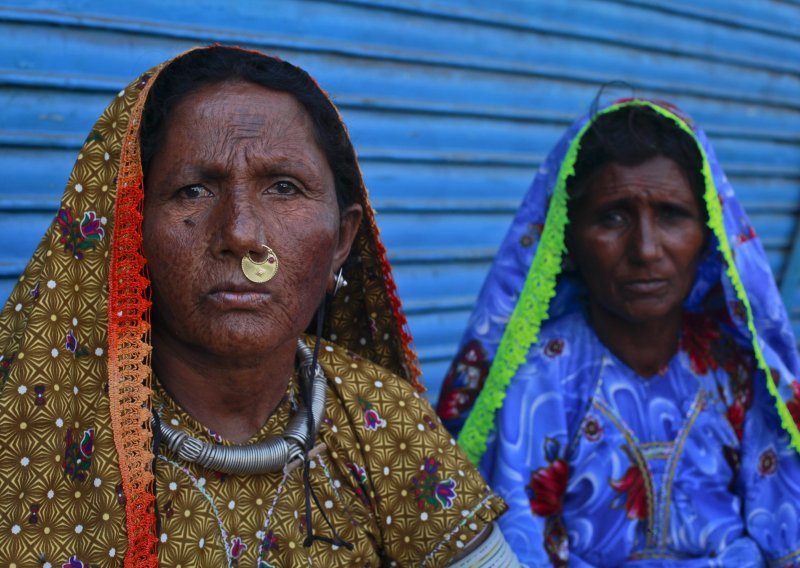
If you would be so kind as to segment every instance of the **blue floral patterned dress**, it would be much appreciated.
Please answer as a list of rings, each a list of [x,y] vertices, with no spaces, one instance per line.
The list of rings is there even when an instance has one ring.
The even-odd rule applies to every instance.
[[[530,566],[800,566],[800,384],[796,381],[800,365],[789,321],[768,264],[765,253],[702,131],[672,108],[645,101],[620,103],[605,113],[629,104],[651,104],[691,130],[706,159],[706,207],[718,209],[707,253],[686,302],[678,349],[667,366],[650,378],[639,376],[601,343],[587,319],[581,282],[555,268],[553,294],[541,296],[544,309],[524,297],[536,265],[536,256],[544,247],[563,164],[589,119],[584,117],[569,129],[542,166],[525,198],[488,276],[454,362],[445,381],[437,410],[447,426],[457,432],[467,418],[484,420],[490,408],[491,427],[483,430],[468,421],[460,439],[493,487],[509,504],[509,512],[499,522],[509,543],[523,563]],[[500,343],[508,340],[525,348],[506,385],[492,380],[500,359],[502,366],[510,366]],[[532,335],[520,331],[517,305],[526,302],[526,314],[543,313]]]
[[[640,377],[603,346],[580,311],[546,324],[528,362],[517,371],[497,418],[498,429],[480,466],[510,508],[500,525],[516,553],[528,564],[619,566],[625,564],[670,565],[681,559],[698,566],[761,566],[764,558],[800,561],[800,458],[781,430],[766,388],[752,380],[753,360],[712,319],[687,318],[677,354],[661,372],[651,378]]]

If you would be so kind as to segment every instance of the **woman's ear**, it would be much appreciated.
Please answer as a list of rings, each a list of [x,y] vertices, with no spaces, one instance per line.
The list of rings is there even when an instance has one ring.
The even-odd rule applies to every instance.
[[[338,270],[345,262],[348,257],[363,215],[363,210],[360,204],[356,203],[349,206],[342,211],[340,217],[339,240],[334,254],[333,263],[334,271]]]

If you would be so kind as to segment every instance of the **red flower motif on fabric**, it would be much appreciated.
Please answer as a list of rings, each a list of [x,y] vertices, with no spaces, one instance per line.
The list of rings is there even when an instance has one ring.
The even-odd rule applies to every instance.
[[[562,520],[560,517],[550,517],[546,521],[544,533],[544,545],[550,561],[554,568],[566,568],[568,565],[569,554],[567,533]]]
[[[569,465],[565,460],[558,457],[560,450],[560,444],[557,440],[547,437],[544,444],[545,457],[550,465],[539,468],[532,473],[530,481],[526,489],[529,499],[531,509],[535,515],[547,517],[560,514],[563,509],[563,498],[566,490],[569,473]]]
[[[773,447],[763,451],[759,457],[758,465],[759,473],[763,476],[768,476],[772,475],[777,471],[778,463],[778,457]]]
[[[679,345],[680,349],[688,354],[692,370],[700,376],[718,368],[718,364],[712,353],[711,345],[721,338],[721,334],[719,328],[715,321],[702,314],[693,314],[686,311],[683,316],[681,335]]]
[[[737,398],[733,404],[728,408],[727,417],[737,437],[741,441],[743,438],[745,417],[746,413],[746,408],[737,396]]]
[[[625,507],[627,518],[635,520],[644,520],[647,516],[647,493],[645,488],[644,477],[640,469],[635,465],[631,465],[620,480],[610,480],[610,484],[612,488],[621,494],[626,494]]]
[[[435,458],[426,457],[420,468],[420,473],[414,476],[411,481],[414,494],[417,500],[417,506],[420,511],[430,508],[435,510],[448,509],[452,507],[457,496],[455,480],[451,478],[441,479],[439,472],[440,464]]]
[[[489,371],[486,351],[478,341],[472,340],[464,345],[459,356],[450,368],[444,380],[437,410],[438,415],[444,420],[453,420],[464,416],[474,403],[484,383]]]
[[[736,236],[736,240],[737,244],[742,244],[749,241],[757,238],[756,232],[752,226],[747,224],[742,227],[742,232]]]

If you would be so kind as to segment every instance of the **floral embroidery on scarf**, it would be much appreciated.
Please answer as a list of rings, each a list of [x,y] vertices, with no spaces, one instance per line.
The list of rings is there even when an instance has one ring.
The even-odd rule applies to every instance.
[[[136,88],[141,90],[142,89],[143,89],[151,78],[152,74],[148,72],[149,73],[144,73],[136,84]]]
[[[264,536],[261,541],[260,550],[258,561],[257,568],[274,568],[273,564],[267,562],[267,558],[271,550],[279,551],[279,542],[273,531],[270,529]]]
[[[414,476],[411,481],[417,502],[418,510],[423,511],[428,505],[435,510],[451,508],[457,496],[455,479],[449,478],[444,480],[440,479],[438,472],[440,464],[437,460],[431,457],[426,457],[420,468],[420,473]]]
[[[84,346],[79,348],[78,342],[73,330],[71,328],[67,333],[65,343],[66,350],[70,352],[77,358],[83,357],[88,355],[89,353],[88,349]]]
[[[30,290],[30,294],[33,299],[36,300],[39,298],[40,292],[40,286],[38,282],[37,282],[35,286]]]
[[[103,239],[105,233],[101,221],[94,211],[85,212],[81,221],[74,218],[71,208],[67,207],[59,210],[57,220],[61,228],[62,237],[59,242],[64,245],[64,251],[73,255],[75,259],[80,260],[84,259],[84,253],[94,249],[97,243]]]
[[[387,424],[386,420],[382,418],[371,403],[361,397],[358,397],[358,403],[362,409],[364,418],[364,429],[370,431],[375,431],[379,428],[385,428]]]
[[[117,497],[117,501],[119,505],[125,507],[127,499],[124,493],[123,487],[121,483],[115,487],[115,493]]]
[[[0,377],[1,381],[0,386],[6,383],[10,375],[11,367],[17,353],[13,353],[7,357],[0,354]]]
[[[30,506],[30,514],[28,520],[28,524],[38,524],[38,515],[40,508],[40,503],[35,503]]]
[[[351,473],[356,482],[355,490],[357,495],[365,505],[369,505],[370,503],[368,495],[368,477],[365,468],[355,463],[349,462],[345,465]]]
[[[763,476],[768,476],[772,475],[777,471],[778,463],[778,456],[773,448],[769,448],[760,454],[758,464],[759,473]]]
[[[736,237],[736,243],[740,245],[744,243],[757,238],[757,236],[753,226],[748,223],[742,226],[742,230]]]
[[[563,459],[559,458],[560,444],[555,438],[546,437],[544,444],[544,453],[549,466],[536,469],[532,474],[530,482],[526,488],[531,509],[535,515],[547,517],[560,514],[563,507],[563,497],[566,489],[569,472],[569,464]]]
[[[34,386],[35,399],[34,404],[37,406],[44,406],[47,401],[45,396],[46,386],[42,384],[39,384]]]
[[[437,423],[435,422],[433,418],[432,418],[427,414],[423,416],[423,420],[425,423],[429,428],[429,429],[434,430],[438,427]]]
[[[238,565],[238,561],[247,549],[247,545],[242,541],[241,537],[237,536],[231,539],[230,548],[231,559],[234,561],[234,565]]]
[[[85,564],[78,559],[76,555],[72,555],[68,560],[68,561],[62,564],[62,568],[85,568]]]
[[[84,431],[80,440],[76,439],[73,435],[76,430],[69,428],[66,434],[66,444],[65,457],[62,465],[65,470],[65,475],[74,480],[81,481],[85,481],[92,462],[94,435],[94,428],[90,428]]]

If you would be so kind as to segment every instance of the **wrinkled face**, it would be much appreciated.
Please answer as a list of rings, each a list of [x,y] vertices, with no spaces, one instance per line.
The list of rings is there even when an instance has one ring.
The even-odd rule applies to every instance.
[[[358,204],[339,214],[332,172],[314,137],[310,116],[292,96],[249,83],[234,82],[207,86],[181,100],[170,117],[164,139],[146,175],[143,239],[152,285],[154,334],[165,333],[181,343],[223,357],[252,357],[294,342],[307,326],[320,303],[334,271],[345,261],[361,216]],[[264,259],[263,243],[272,248],[279,260],[279,270],[270,282],[257,284],[247,281],[241,269],[241,259],[249,252],[256,261]]]
[[[588,179],[585,194],[575,206],[568,241],[571,255],[586,283],[592,308],[601,308],[611,315],[632,323],[639,323],[679,312],[693,285],[697,266],[705,241],[704,214],[681,168],[671,159],[659,156],[635,166],[627,167],[612,163],[602,166]]]

